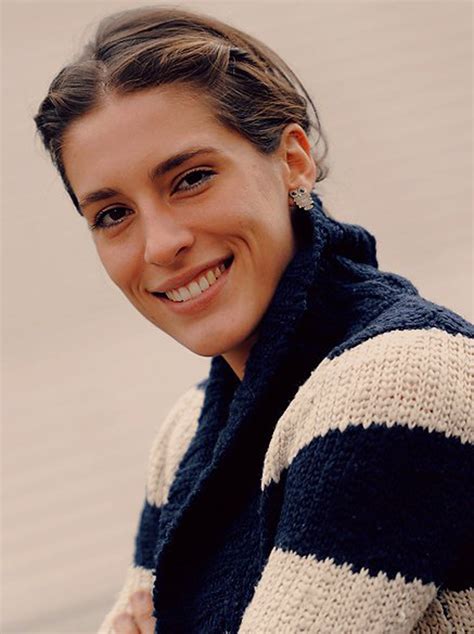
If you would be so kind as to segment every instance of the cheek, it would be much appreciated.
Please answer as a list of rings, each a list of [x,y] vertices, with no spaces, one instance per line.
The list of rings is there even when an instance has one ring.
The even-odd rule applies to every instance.
[[[129,249],[122,249],[119,247],[105,247],[97,246],[97,251],[103,266],[109,277],[115,284],[121,288],[125,288],[131,284],[136,279],[141,269],[139,260],[133,252]]]

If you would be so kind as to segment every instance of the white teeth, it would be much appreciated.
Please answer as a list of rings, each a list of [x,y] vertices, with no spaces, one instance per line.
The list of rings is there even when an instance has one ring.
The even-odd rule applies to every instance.
[[[197,282],[194,281],[188,285],[188,288],[193,298],[201,294],[202,292],[201,288]]]
[[[210,285],[206,277],[204,276],[202,276],[199,280],[198,282],[201,289],[203,291],[208,289]]]
[[[178,294],[179,292],[182,301],[184,301],[191,298],[191,294],[187,287],[182,287],[178,289]]]
[[[210,270],[206,275],[207,281],[208,279],[209,284],[213,284],[216,280],[216,276],[214,274],[212,270]]]
[[[168,298],[169,299],[175,301],[182,301],[178,292],[174,290],[170,290],[172,291],[168,291],[165,293]]]
[[[221,264],[213,269],[209,269],[206,274],[201,276],[198,281],[194,281],[186,286],[175,289],[165,292],[165,295],[171,300],[177,302],[186,301],[199,295],[213,285],[225,270],[226,268],[224,264]]]

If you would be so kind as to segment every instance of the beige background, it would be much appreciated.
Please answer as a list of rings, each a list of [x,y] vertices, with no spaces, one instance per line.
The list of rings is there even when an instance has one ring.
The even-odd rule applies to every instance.
[[[158,331],[131,307],[104,274],[84,222],[73,208],[34,133],[32,117],[53,76],[75,52],[96,19],[112,11],[143,4],[139,2],[62,2],[13,2],[3,4],[3,244],[5,280],[3,288],[4,364],[2,573],[3,633],[94,632],[119,588],[133,549],[133,538],[143,497],[146,462],[152,438],[168,408],[180,393],[207,373],[209,360],[195,356]],[[472,321],[472,4],[468,2],[353,2],[193,2],[183,3],[224,19],[264,40],[284,57],[300,75],[313,96],[329,140],[331,173],[318,188],[329,209],[338,219],[365,225],[377,237],[380,268],[407,276],[425,297],[449,307]]]

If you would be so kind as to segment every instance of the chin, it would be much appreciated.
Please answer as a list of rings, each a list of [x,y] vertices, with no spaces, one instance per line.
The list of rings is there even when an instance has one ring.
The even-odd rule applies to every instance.
[[[246,344],[253,335],[253,331],[234,334],[230,337],[228,333],[222,333],[220,337],[215,331],[212,336],[208,334],[189,340],[177,339],[177,341],[192,352],[200,356],[211,357],[222,355],[238,349]]]
[[[220,355],[225,353],[229,348],[225,344],[220,344],[214,340],[206,338],[201,341],[197,342],[189,342],[177,341],[189,350],[199,356],[208,357],[212,357]]]

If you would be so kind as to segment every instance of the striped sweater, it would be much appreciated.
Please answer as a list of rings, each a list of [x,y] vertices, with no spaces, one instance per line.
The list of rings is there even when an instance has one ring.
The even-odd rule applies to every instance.
[[[113,616],[128,609],[129,594],[144,587],[152,593],[157,634],[427,633],[474,633],[474,517],[473,448],[474,326],[447,308],[425,300],[407,278],[378,269],[375,237],[359,225],[340,222],[326,215],[321,199],[313,192],[313,211],[296,210],[295,223],[301,246],[283,274],[260,326],[258,341],[252,349],[241,382],[220,355],[212,358],[208,378],[187,389],[160,425],[150,453],[144,503],[136,534],[134,555],[115,603],[99,629],[100,634],[111,634]]]

